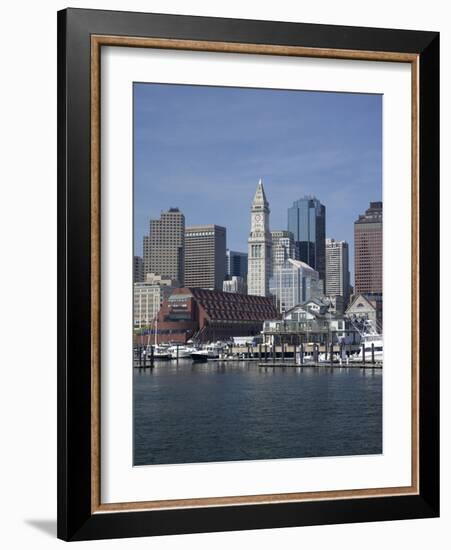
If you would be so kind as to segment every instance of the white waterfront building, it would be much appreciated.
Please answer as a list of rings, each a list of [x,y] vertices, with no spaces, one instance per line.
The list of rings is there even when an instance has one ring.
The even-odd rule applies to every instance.
[[[160,276],[150,272],[146,277],[146,281],[134,283],[134,326],[138,328],[148,326],[153,323],[164,299],[168,298],[175,287],[179,286],[176,280],[169,279],[165,279]]]
[[[304,262],[292,259],[289,259],[282,265],[277,266],[270,280],[270,291],[276,298],[279,311],[283,313],[298,305],[314,298],[323,296],[323,287],[322,282],[319,278],[319,273]]]
[[[272,240],[269,225],[269,204],[266,198],[262,181],[260,178],[256,191],[251,208],[251,229],[248,241],[248,294],[253,295],[267,297],[270,295],[269,288],[269,279],[271,274],[272,252]]]

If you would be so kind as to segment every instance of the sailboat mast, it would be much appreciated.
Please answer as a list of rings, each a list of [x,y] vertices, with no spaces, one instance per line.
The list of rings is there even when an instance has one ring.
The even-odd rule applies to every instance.
[[[154,292],[153,296],[154,304],[154,308],[153,308],[156,313],[155,314],[155,348],[158,344],[157,336],[158,328],[158,311],[155,306],[156,304],[156,293]]]

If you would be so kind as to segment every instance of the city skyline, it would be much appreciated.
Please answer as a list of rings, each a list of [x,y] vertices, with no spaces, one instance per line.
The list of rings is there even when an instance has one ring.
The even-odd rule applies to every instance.
[[[250,228],[248,210],[254,194],[256,181],[262,176],[271,209],[270,231],[287,230],[287,212],[292,203],[306,195],[315,195],[327,208],[326,236],[349,242],[350,267],[353,272],[353,222],[370,202],[382,199],[381,173],[382,104],[380,96],[354,94],[142,84],[135,84],[135,255],[142,255],[142,239],[149,226],[149,221],[171,207],[179,207],[186,218],[186,225],[209,224],[224,225],[227,229],[227,248],[246,252]]]

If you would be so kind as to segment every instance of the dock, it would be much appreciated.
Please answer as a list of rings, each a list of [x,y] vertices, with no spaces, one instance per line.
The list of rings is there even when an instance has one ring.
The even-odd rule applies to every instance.
[[[320,368],[320,367],[327,368],[332,368],[343,369],[352,368],[375,369],[382,369],[383,367],[382,362],[370,363],[357,362],[343,363],[342,364],[336,363],[325,362],[317,363],[307,363],[301,364],[290,362],[265,362],[261,363],[258,363],[258,366],[262,368],[268,367],[269,368],[307,368],[311,367]]]
[[[238,346],[230,345],[227,353],[220,357],[208,359],[208,362],[238,362],[242,361],[258,363],[259,367],[281,368],[286,367],[316,367],[349,368],[382,369],[382,362],[375,357],[373,343],[371,352],[365,354],[364,349],[358,362],[347,359],[358,351],[361,346],[354,344],[339,345],[329,344],[302,344],[298,346],[282,343],[274,346],[270,346],[266,344]],[[144,368],[153,367],[155,363],[159,365],[173,361],[178,363],[179,359],[175,358],[163,361],[153,355],[153,345],[150,354],[142,355],[141,350],[134,356],[133,368]],[[341,363],[337,359],[337,355],[342,358]],[[325,355],[320,361],[320,354]],[[183,362],[185,359],[180,358]]]

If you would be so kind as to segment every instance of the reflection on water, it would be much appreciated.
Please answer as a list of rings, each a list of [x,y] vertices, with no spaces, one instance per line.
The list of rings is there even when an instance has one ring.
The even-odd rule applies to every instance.
[[[280,368],[260,367],[254,362],[192,364],[190,360],[181,360],[178,365],[173,362],[157,364],[154,369],[134,369],[134,465],[332,456],[373,454],[382,453],[382,371],[378,369],[293,367]]]

